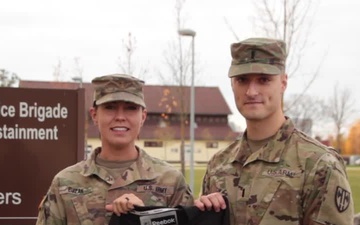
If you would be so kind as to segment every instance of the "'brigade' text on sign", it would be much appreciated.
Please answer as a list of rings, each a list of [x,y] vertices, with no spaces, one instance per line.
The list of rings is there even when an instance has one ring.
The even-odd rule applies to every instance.
[[[62,169],[83,159],[84,155],[84,117],[85,113],[84,100],[84,90],[37,89],[19,88],[0,88],[0,176],[3,181],[0,186],[0,225],[24,225],[35,224],[38,212],[38,205],[47,191],[48,186],[55,174]]]

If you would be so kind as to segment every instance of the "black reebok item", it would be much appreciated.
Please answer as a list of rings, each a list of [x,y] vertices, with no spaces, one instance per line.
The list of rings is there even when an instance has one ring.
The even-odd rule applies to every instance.
[[[113,214],[110,220],[109,225],[230,225],[229,218],[229,206],[228,201],[226,197],[224,197],[226,204],[226,209],[219,212],[215,212],[214,210],[206,211],[208,210],[203,211],[199,210],[196,206],[178,206],[174,208],[167,208],[154,206],[140,207],[135,207],[135,209],[127,214],[123,214],[120,216]]]

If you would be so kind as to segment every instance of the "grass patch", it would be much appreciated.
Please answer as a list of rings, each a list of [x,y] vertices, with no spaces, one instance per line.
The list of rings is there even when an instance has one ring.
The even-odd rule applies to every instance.
[[[347,170],[347,172],[351,188],[352,192],[352,195],[354,203],[355,213],[356,213],[360,212],[360,167],[348,167]]]
[[[195,167],[194,172],[194,188],[193,193],[195,198],[197,198],[199,195],[201,190],[203,177],[205,173],[206,169],[206,167],[204,166],[198,166],[200,167]],[[186,168],[185,173],[186,179],[189,185],[189,183],[190,173],[189,168]]]
[[[352,192],[355,209],[355,213],[360,212],[360,167],[347,167],[347,172]],[[195,167],[194,174],[194,189],[193,191],[196,199],[199,195],[201,189],[202,179],[204,175],[206,170],[205,166],[200,166],[202,167]],[[189,181],[190,173],[188,167],[186,170],[186,176],[188,183]]]

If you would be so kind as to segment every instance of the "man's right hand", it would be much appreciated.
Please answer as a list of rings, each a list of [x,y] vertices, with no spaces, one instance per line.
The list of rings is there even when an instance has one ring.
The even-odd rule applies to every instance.
[[[202,211],[206,210],[205,209],[209,210],[213,209],[217,212],[218,212],[223,209],[226,209],[226,204],[224,199],[221,193],[217,192],[206,195],[204,195],[202,196],[194,202],[195,206],[199,208]]]

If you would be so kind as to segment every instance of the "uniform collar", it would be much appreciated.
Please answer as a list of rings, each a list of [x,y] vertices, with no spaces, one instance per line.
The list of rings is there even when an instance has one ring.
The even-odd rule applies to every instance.
[[[92,174],[98,175],[98,167],[96,166],[95,159],[100,152],[101,152],[101,148],[99,147],[93,151],[88,159],[86,159],[81,172],[80,172],[83,176],[87,176],[94,175]]]
[[[111,185],[116,185],[117,187],[121,186],[125,186],[129,184],[135,180],[151,180],[155,178],[160,175],[156,173],[154,169],[156,166],[154,161],[145,151],[141,149],[136,146],[137,150],[139,151],[139,155],[136,161],[133,162],[124,172],[120,177],[115,180],[110,174],[108,174],[106,170],[97,166],[95,162],[96,157],[101,151],[101,147],[96,148],[92,153],[90,157],[86,160],[82,169],[81,174],[84,176],[88,176],[95,175],[99,177]]]
[[[295,127],[293,123],[290,119],[286,117],[286,119],[274,137],[270,139],[268,143],[260,149],[253,153],[252,154],[248,145],[246,135],[246,130],[239,141],[239,147],[236,154],[231,157],[231,162],[236,161],[242,162],[245,165],[254,161],[259,160],[272,163],[276,163],[280,161],[289,137],[292,133],[294,131]]]

